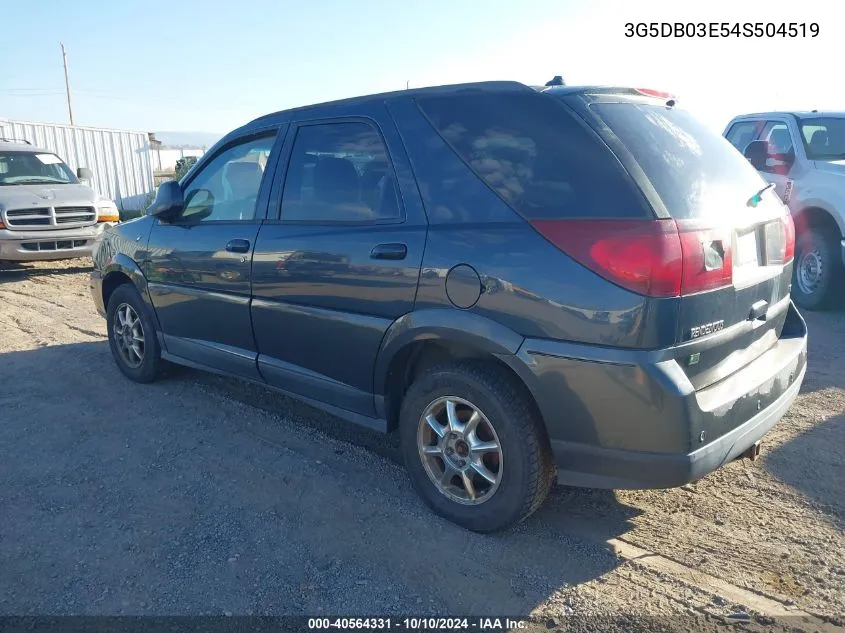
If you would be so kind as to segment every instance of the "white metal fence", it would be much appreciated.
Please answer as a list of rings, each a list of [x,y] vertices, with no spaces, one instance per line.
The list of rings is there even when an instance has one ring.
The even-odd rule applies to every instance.
[[[189,157],[200,157],[205,153],[206,149],[190,148],[178,148],[162,147],[153,149],[153,166],[155,170],[164,171],[173,171],[176,167],[177,162],[180,158]]]
[[[114,200],[119,207],[126,210],[138,210],[142,208],[149,194],[154,191],[153,168],[148,134],[140,132],[10,120],[0,118],[0,138],[24,139],[36,146],[56,152],[74,171],[80,167],[87,167],[93,171],[93,180],[89,184],[101,194]]]

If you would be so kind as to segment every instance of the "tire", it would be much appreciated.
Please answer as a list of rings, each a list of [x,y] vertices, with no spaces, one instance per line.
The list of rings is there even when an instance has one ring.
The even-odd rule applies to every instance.
[[[792,294],[796,304],[807,310],[819,310],[831,307],[841,299],[842,289],[845,284],[845,275],[838,242],[818,228],[812,228],[800,234],[797,240],[793,272]]]
[[[112,354],[121,372],[129,379],[141,383],[150,383],[161,377],[164,373],[165,363],[162,359],[155,326],[149,310],[134,285],[129,282],[117,287],[110,296],[106,312],[109,343]],[[142,352],[140,362],[138,362],[138,353],[128,354],[121,342],[125,343],[129,339],[125,339],[117,331],[122,328],[119,313],[124,316],[124,322],[129,323],[126,319],[125,307],[128,307],[138,320],[133,322],[140,326],[131,329],[130,339],[134,341]],[[140,332],[143,344],[137,343],[137,336]]]
[[[407,472],[414,487],[425,502],[435,513],[471,531],[485,533],[501,530],[526,518],[542,504],[552,485],[555,473],[550,448],[539,413],[522,386],[505,370],[491,363],[466,359],[425,370],[412,384],[402,403],[399,420],[401,448]],[[465,425],[475,409],[480,415],[474,438],[470,432],[462,450],[460,440],[449,439],[449,427],[440,423],[449,421],[447,399],[455,402],[456,417]],[[471,499],[463,474],[457,473],[445,487],[446,493],[436,481],[456,459],[465,464],[463,472],[469,476],[475,499]],[[442,435],[425,421],[426,413],[431,412]],[[482,471],[497,478],[493,484],[482,475]],[[438,454],[423,456],[421,446]],[[470,446],[483,447],[486,452],[476,453]],[[498,443],[499,452],[488,448]],[[483,470],[475,470],[479,459]]]

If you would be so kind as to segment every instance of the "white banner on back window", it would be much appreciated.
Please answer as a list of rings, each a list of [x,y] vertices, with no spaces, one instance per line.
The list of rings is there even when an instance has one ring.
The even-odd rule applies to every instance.
[[[63,161],[57,156],[52,154],[36,154],[36,156],[43,164],[47,165],[54,164],[58,164]]]

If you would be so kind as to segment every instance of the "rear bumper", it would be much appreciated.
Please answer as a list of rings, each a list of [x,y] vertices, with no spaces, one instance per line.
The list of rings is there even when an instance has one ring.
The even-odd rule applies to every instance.
[[[806,369],[805,365],[794,381],[782,395],[767,408],[746,422],[701,448],[686,454],[671,454],[649,453],[584,446],[575,447],[565,442],[552,441],[552,448],[558,468],[558,482],[569,485],[598,488],[633,489],[666,488],[676,487],[697,480],[738,457],[759,440],[779,421],[790,407],[800,389]]]
[[[676,360],[649,362],[655,357],[647,352],[589,348],[576,350],[566,343],[527,341],[517,354],[529,367],[534,382],[531,386],[547,426],[560,484],[599,488],[671,488],[695,481],[744,453],[779,421],[798,395],[806,370],[807,338],[806,324],[791,303],[781,338],[768,351],[726,379],[697,392]]]
[[[0,230],[0,260],[19,261],[40,261],[64,259],[91,256],[96,241],[109,223],[100,223],[94,225],[80,228],[45,231],[18,231]]]

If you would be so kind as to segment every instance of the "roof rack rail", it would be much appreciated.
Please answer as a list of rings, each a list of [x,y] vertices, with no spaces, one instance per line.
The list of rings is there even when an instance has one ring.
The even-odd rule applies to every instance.
[[[26,139],[0,137],[0,141],[4,142],[17,143],[23,143],[28,145],[32,145],[32,143]]]

